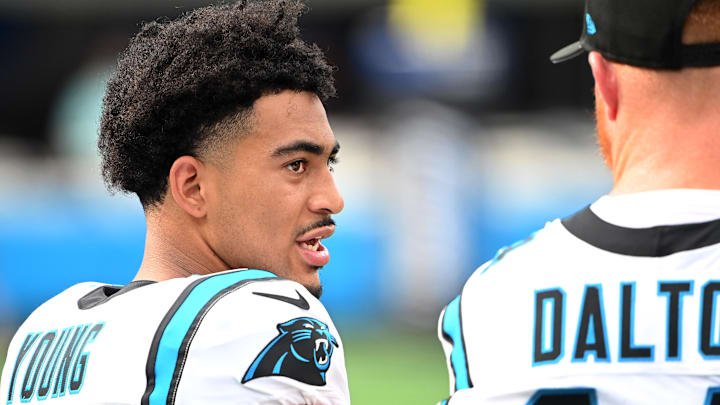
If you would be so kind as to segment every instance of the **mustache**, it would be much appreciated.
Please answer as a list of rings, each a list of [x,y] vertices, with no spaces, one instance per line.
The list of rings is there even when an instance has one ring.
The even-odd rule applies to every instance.
[[[298,233],[296,237],[299,237],[304,234],[317,228],[323,227],[326,226],[335,225],[335,221],[330,217],[327,217],[314,223],[304,228],[299,232]]]

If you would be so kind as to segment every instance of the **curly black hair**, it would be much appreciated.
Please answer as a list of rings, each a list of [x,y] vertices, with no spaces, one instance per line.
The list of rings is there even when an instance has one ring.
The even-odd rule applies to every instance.
[[[300,39],[297,21],[307,8],[300,0],[249,0],[197,9],[171,21],[156,21],[144,24],[119,58],[117,69],[109,81],[104,99],[98,144],[102,160],[102,174],[109,189],[135,193],[146,210],[162,202],[166,192],[169,170],[175,160],[182,155],[198,156],[202,147],[221,135],[211,129],[227,117],[248,115],[255,101],[262,96],[288,90],[313,92],[323,101],[335,95],[333,71],[319,48]]]

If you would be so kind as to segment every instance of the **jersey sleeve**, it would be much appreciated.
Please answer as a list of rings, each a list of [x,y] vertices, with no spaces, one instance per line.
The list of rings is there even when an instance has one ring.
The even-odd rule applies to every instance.
[[[445,353],[449,377],[449,391],[450,397],[437,403],[440,405],[446,405],[452,400],[453,405],[459,402],[464,403],[466,397],[471,398],[475,395],[474,384],[470,373],[469,360],[467,349],[465,326],[463,320],[463,295],[461,294],[452,300],[441,312],[438,323],[438,337]],[[473,272],[473,276],[481,274],[496,263],[495,258],[485,263]]]
[[[472,388],[473,384],[469,372],[467,354],[464,338],[461,311],[461,306],[462,296],[460,295],[451,301],[443,310],[440,316],[438,324],[438,336],[446,356],[446,362],[449,374],[450,394],[453,395],[458,391]],[[447,400],[440,403],[444,405]]]
[[[485,338],[478,323],[478,315],[484,311],[495,311],[486,305],[486,286],[491,285],[505,285],[490,281],[481,281],[494,272],[490,269],[503,264],[499,263],[515,250],[533,240],[538,232],[535,232],[525,239],[499,250],[494,257],[476,269],[470,277],[463,288],[462,294],[453,299],[442,311],[438,323],[438,336],[446,356],[446,364],[448,368],[450,388],[450,398],[438,403],[439,405],[469,403],[479,403],[479,389],[474,385],[471,371],[478,373],[479,368],[477,354],[480,337]],[[468,353],[468,346],[476,348],[472,353]],[[483,293],[478,294],[480,284],[484,286],[482,289]],[[464,319],[464,314],[469,314],[468,319]]]
[[[466,348],[465,335],[462,313],[463,296],[461,294],[452,300],[441,312],[438,323],[438,337],[445,353],[449,376],[450,394],[452,395],[461,390],[468,389],[473,387],[473,383],[470,375],[468,357]],[[473,275],[481,274],[495,263],[495,258],[485,263],[476,270]]]
[[[157,355],[158,361],[152,371],[158,375],[154,379],[158,388],[148,398],[148,404],[157,403],[195,404],[199,403],[234,404],[330,405],[349,404],[349,398],[343,346],[337,331],[323,305],[302,286],[292,281],[280,279],[264,279],[219,289],[210,300],[200,300],[192,311],[174,315],[188,318],[173,331],[172,319],[163,334],[169,344],[165,347],[160,343]]]

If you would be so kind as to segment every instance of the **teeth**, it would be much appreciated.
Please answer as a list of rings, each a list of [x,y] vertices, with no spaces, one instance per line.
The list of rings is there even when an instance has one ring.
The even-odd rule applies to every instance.
[[[320,357],[318,357],[318,364],[322,365],[327,363],[328,361],[327,350],[328,352],[328,343],[327,339],[321,338],[322,339],[317,339],[315,342],[315,349],[317,353],[319,351],[321,346],[322,346],[322,351],[324,351],[320,353]]]
[[[321,345],[324,347],[322,348],[326,350],[328,346],[328,342],[327,339],[321,338],[315,340],[315,349],[318,350],[319,350]]]
[[[300,244],[302,248],[314,251],[317,251],[319,248],[319,243],[320,239],[317,239],[317,238],[307,242],[312,242],[312,244],[309,244],[305,242],[301,242]]]

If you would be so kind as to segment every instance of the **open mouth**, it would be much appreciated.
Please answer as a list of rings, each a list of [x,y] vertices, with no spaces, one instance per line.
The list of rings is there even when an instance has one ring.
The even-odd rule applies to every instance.
[[[319,268],[325,266],[329,261],[330,257],[328,249],[321,243],[321,240],[330,237],[334,231],[334,225],[333,225],[316,228],[299,237],[295,242],[301,256],[308,265],[315,268]]]
[[[329,345],[328,340],[324,338],[320,338],[315,341],[315,346],[316,360],[318,365],[324,365],[328,363],[329,359],[328,353]]]
[[[313,251],[321,251],[325,248],[324,247],[320,242],[321,238],[315,238],[305,241],[298,242],[299,246],[304,249],[307,249]]]

